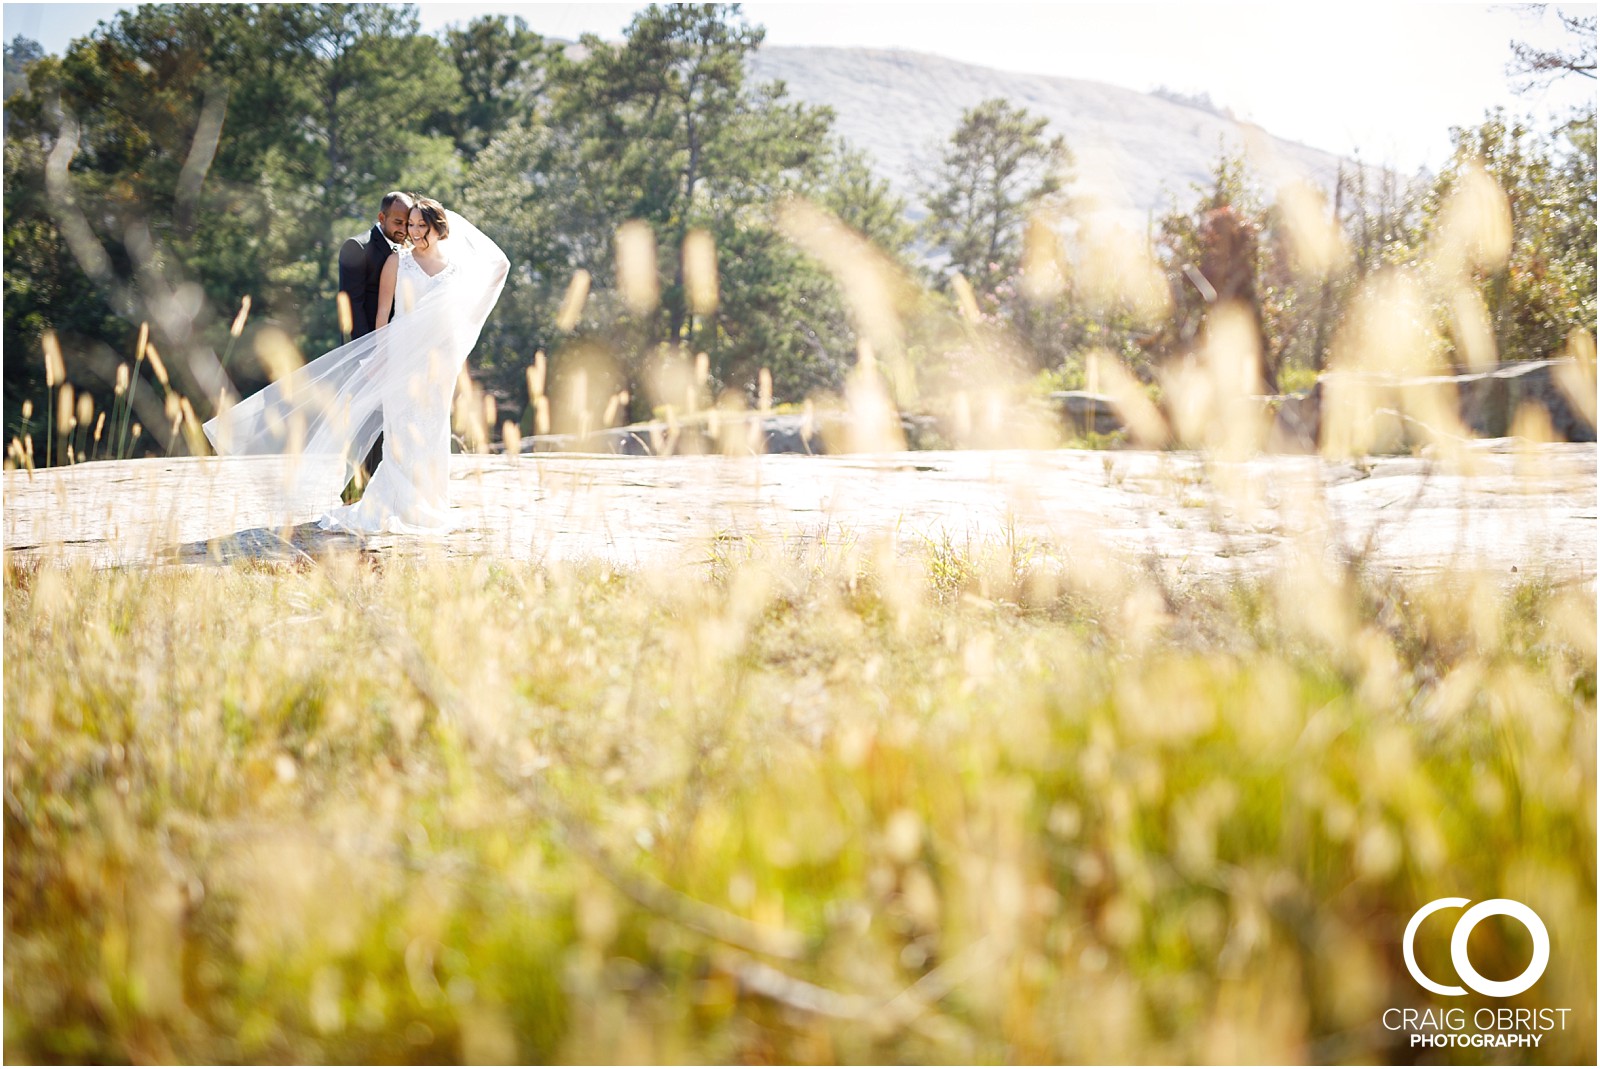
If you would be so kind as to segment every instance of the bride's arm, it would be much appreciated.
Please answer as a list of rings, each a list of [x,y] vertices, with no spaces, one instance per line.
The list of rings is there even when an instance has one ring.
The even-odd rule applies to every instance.
[[[399,258],[397,254],[391,256],[385,261],[380,274],[376,323],[376,328],[382,328],[389,322],[395,295]]]

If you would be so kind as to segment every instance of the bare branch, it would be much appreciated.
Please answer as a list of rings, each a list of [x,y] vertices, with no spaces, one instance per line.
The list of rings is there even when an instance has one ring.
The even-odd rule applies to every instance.
[[[1596,39],[1597,19],[1596,15],[1572,15],[1558,13],[1567,38],[1567,47],[1546,50],[1520,40],[1512,43],[1513,60],[1507,66],[1508,77],[1523,80],[1517,91],[1524,92],[1547,85],[1569,74],[1574,74],[1591,79],[1596,78]]]

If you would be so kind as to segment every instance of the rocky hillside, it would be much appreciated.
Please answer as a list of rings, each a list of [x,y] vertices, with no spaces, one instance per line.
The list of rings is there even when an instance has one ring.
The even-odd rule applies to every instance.
[[[1185,205],[1192,199],[1191,183],[1205,181],[1222,146],[1248,149],[1259,172],[1274,182],[1295,175],[1332,190],[1339,157],[1241,124],[1205,102],[1142,92],[1093,81],[1000,71],[923,53],[848,48],[768,46],[755,53],[749,68],[757,80],[782,80],[796,100],[831,106],[837,114],[836,129],[853,144],[872,153],[882,173],[919,213],[916,176],[936,160],[939,144],[954,130],[963,110],[996,95],[1048,119],[1053,130],[1064,135],[1076,158],[1079,183],[1093,189],[1142,228],[1150,212],[1160,213],[1173,193]]]

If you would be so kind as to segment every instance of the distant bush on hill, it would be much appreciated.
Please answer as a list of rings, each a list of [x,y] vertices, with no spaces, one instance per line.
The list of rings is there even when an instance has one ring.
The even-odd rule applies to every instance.
[[[1162,85],[1150,92],[1152,96],[1180,105],[1197,109],[1213,115],[1230,120],[1236,119],[1234,113],[1229,109],[1216,104],[1206,92],[1185,93]]]

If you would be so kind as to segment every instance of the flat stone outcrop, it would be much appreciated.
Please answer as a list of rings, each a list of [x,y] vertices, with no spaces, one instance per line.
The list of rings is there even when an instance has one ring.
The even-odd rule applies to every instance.
[[[717,540],[756,538],[869,545],[885,540],[905,549],[933,543],[1027,542],[1038,553],[1083,561],[1108,553],[1155,561],[1196,574],[1259,572],[1308,554],[1330,560],[1360,556],[1374,566],[1410,570],[1481,568],[1593,579],[1596,563],[1596,451],[1593,444],[1532,445],[1504,440],[1478,443],[1455,462],[1407,456],[1338,463],[1307,456],[1266,456],[1228,465],[1189,452],[957,451],[814,457],[802,455],[645,457],[579,454],[452,457],[453,533],[436,538],[378,537],[363,541],[293,529],[313,517],[273,515],[271,488],[282,473],[282,458],[189,458],[88,463],[69,468],[5,473],[4,541],[12,560],[52,559],[129,566],[322,552],[336,545],[383,553],[436,552],[538,561],[606,560],[633,567],[700,559]],[[273,532],[290,530],[290,550]]]

